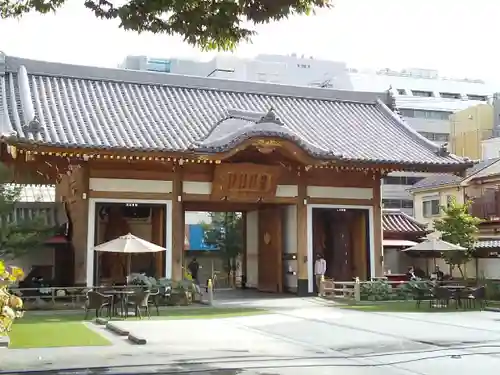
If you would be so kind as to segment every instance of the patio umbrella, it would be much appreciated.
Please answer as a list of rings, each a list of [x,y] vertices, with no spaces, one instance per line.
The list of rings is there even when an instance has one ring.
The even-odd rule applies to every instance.
[[[468,250],[461,246],[450,243],[443,240],[439,238],[427,238],[426,240],[413,246],[401,251],[405,252],[438,253],[450,251],[463,251]]]
[[[425,257],[434,259],[434,265],[436,265],[436,258],[441,258],[443,252],[456,251],[466,251],[467,249],[461,246],[450,243],[441,239],[441,238],[434,235],[429,235],[424,241],[401,251],[411,253],[416,253]],[[429,265],[426,260],[427,273]]]
[[[160,246],[152,243],[133,235],[130,233],[126,234],[128,235],[124,235],[112,240],[99,245],[94,248],[95,251],[102,252],[110,252],[117,253],[128,254],[127,271],[127,277],[130,273],[131,261],[131,254],[154,253],[164,251],[166,251],[166,248]]]

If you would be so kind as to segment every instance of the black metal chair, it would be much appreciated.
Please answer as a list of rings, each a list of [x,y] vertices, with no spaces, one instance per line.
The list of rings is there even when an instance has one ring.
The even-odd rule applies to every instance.
[[[475,307],[476,306],[476,302],[478,302],[481,310],[485,307],[486,303],[486,290],[485,286],[483,286],[470,290],[466,300]]]
[[[128,315],[128,306],[132,306],[134,308],[135,316],[142,319],[141,308],[144,308],[148,318],[151,318],[149,307],[149,299],[151,292],[149,291],[138,291],[128,297],[127,307],[126,312],[127,317]]]
[[[85,319],[87,319],[89,311],[95,309],[96,313],[96,318],[99,317],[103,308],[107,308],[108,312],[108,317],[111,318],[111,310],[113,306],[113,295],[105,295],[96,291],[91,290],[87,294],[87,299],[85,303]]]
[[[161,302],[160,301],[161,297],[160,290],[158,287],[157,289],[153,289],[150,293],[150,299],[148,300],[148,304],[151,304],[155,306],[157,312],[157,316],[159,316],[159,306]]]
[[[416,308],[420,308],[422,300],[423,301],[432,301],[434,298],[433,294],[431,289],[426,286],[423,286],[411,285],[413,298],[416,302]]]
[[[454,297],[453,293],[450,289],[443,287],[435,287],[433,290],[434,299],[437,304],[440,305],[444,305],[445,307],[449,307],[449,301],[453,299],[454,299]]]

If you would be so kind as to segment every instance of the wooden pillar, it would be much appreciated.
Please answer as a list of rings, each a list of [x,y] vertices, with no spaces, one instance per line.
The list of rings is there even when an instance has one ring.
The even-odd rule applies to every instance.
[[[182,261],[184,245],[184,212],[182,199],[183,187],[181,170],[177,170],[174,175],[172,193],[172,280],[179,281],[183,279],[182,265]]]
[[[297,203],[297,271],[298,275],[297,280],[297,294],[300,296],[304,296],[309,294],[308,285],[309,285],[308,276],[308,231],[313,228],[308,228],[307,217],[307,204],[304,203],[307,198],[307,187],[304,178],[299,179]]]
[[[381,186],[381,177],[379,173],[374,174],[373,197],[373,219],[374,253],[374,257],[373,261],[375,266],[375,276],[379,277],[383,276],[383,239],[382,216]]]
[[[241,274],[245,279],[244,281],[242,278],[242,283],[244,282],[246,285],[247,271],[247,212],[242,212],[242,219],[241,223],[242,227],[242,237],[243,241],[241,257]]]
[[[153,207],[152,216],[152,242],[160,246],[165,247],[165,208],[160,206]],[[154,253],[155,261],[155,273],[157,278],[165,277],[165,251]]]

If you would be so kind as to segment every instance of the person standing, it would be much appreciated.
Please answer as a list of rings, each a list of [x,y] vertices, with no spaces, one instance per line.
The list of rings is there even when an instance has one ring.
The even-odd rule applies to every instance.
[[[190,271],[192,278],[195,283],[195,284],[199,284],[198,277],[199,267],[200,269],[199,263],[198,263],[196,258],[192,258],[194,259],[189,263],[188,268],[189,272]]]
[[[324,277],[326,270],[327,264],[326,266],[326,261],[321,254],[318,253],[316,256],[315,266],[314,269],[316,284],[318,295],[320,294],[320,290],[321,278]]]

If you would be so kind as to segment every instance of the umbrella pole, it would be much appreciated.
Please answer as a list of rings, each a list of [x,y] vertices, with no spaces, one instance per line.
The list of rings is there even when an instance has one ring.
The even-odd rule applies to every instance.
[[[131,267],[132,255],[130,252],[127,256],[127,272],[126,277],[127,283],[128,285],[128,276],[129,276],[131,272]]]

